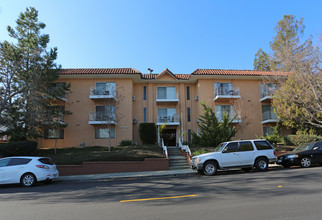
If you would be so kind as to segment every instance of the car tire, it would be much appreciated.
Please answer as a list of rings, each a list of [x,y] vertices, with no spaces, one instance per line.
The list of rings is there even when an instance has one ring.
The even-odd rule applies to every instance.
[[[255,162],[255,167],[257,171],[267,171],[268,167],[268,160],[266,158],[262,157],[258,158],[257,158]]]
[[[25,187],[30,187],[34,185],[37,181],[35,175],[31,173],[27,173],[23,175],[22,176],[20,180],[21,185]]]
[[[312,164],[311,159],[307,157],[303,157],[300,161],[300,166],[303,168],[307,168],[311,166]]]
[[[213,161],[209,161],[205,163],[203,167],[203,173],[208,176],[215,175],[217,171],[217,164]]]

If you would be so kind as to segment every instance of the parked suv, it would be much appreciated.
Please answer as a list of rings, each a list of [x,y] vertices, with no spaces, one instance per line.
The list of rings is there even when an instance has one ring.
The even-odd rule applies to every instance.
[[[220,144],[216,147],[214,152],[198,155],[193,157],[191,161],[191,165],[192,169],[197,169],[199,173],[203,173],[206,175],[214,175],[218,169],[221,170],[235,168],[241,168],[245,170],[249,170],[255,167],[259,171],[266,171],[268,168],[268,164],[276,162],[276,154],[271,144],[267,140],[261,139],[256,140],[242,140],[226,142]]]

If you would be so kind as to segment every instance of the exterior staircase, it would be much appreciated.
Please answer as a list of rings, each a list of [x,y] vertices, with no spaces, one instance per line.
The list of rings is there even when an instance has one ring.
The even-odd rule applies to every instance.
[[[188,162],[186,157],[181,154],[179,148],[175,146],[171,146],[167,147],[169,162],[169,170],[182,169],[190,169],[190,166]]]

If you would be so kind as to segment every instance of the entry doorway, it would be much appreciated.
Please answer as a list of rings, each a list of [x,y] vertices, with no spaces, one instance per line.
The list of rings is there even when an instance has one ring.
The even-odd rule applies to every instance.
[[[165,147],[166,146],[176,146],[176,129],[163,129],[161,135],[162,140],[163,139]]]

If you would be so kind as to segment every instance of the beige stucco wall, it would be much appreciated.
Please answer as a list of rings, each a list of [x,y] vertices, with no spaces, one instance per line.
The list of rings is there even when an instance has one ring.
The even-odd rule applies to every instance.
[[[270,104],[270,101],[260,102],[260,87],[261,79],[227,79],[201,78],[196,81],[179,80],[174,78],[173,75],[166,73],[155,80],[134,80],[129,77],[110,79],[94,78],[89,77],[85,79],[73,78],[60,79],[59,81],[71,83],[71,90],[66,98],[65,109],[71,111],[72,115],[66,116],[65,120],[68,124],[64,133],[65,139],[58,139],[58,147],[79,147],[81,142],[88,146],[107,146],[109,140],[105,139],[95,139],[95,127],[103,127],[103,125],[89,125],[89,112],[95,112],[95,105],[104,105],[105,100],[94,100],[89,98],[90,88],[95,86],[97,82],[115,82],[117,89],[117,96],[118,104],[116,108],[117,114],[117,125],[111,125],[115,127],[115,138],[112,139],[112,146],[118,145],[123,140],[130,140],[140,143],[139,132],[139,124],[143,122],[143,108],[147,108],[147,122],[157,123],[158,108],[176,108],[176,112],[180,120],[180,125],[168,126],[172,129],[177,129],[177,139],[183,130],[184,141],[188,141],[188,128],[197,133],[198,124],[196,119],[203,113],[201,103],[203,102],[215,109],[215,105],[233,105],[236,111],[241,111],[241,118],[242,122],[234,125],[238,131],[234,139],[246,139],[255,138],[263,135],[263,126],[273,126],[276,124],[261,124],[262,118],[262,105]],[[235,99],[221,99],[214,101],[214,82],[225,82],[232,83],[234,89],[239,88],[241,98]],[[158,86],[175,87],[179,98],[179,102],[156,102]],[[49,139],[50,140],[41,139],[38,144],[43,148],[53,148],[55,140]],[[188,106],[191,110],[191,121],[187,122],[187,110]],[[147,89],[147,100],[143,100],[143,88],[145,85]],[[190,86],[190,100],[187,100],[187,86]]]

